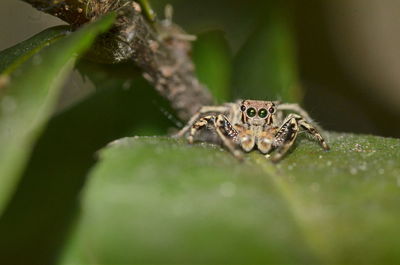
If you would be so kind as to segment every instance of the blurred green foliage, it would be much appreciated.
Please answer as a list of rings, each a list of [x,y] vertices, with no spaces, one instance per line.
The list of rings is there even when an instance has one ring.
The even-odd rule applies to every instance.
[[[0,167],[2,172],[0,190],[0,214],[12,193],[26,162],[29,158],[30,151],[41,130],[51,114],[53,106],[57,100],[61,85],[76,53],[81,53],[89,48],[98,34],[108,29],[113,22],[112,16],[81,30],[33,56],[16,70],[8,77],[6,71],[4,78],[12,79],[9,84],[2,88],[2,106],[0,120]],[[15,58],[20,62],[22,57],[35,54],[27,51],[26,45],[21,45],[12,52],[6,51],[1,56],[5,58]],[[38,42],[36,37],[31,39],[34,44],[29,46],[34,50],[38,50],[37,44],[41,47],[45,42],[49,43],[48,36],[44,34],[40,34],[44,39],[42,43]],[[57,38],[60,34],[57,29],[49,33]],[[20,57],[14,55],[19,52]]]
[[[255,29],[249,38],[237,54],[235,60],[232,86],[235,98],[246,98],[270,100],[281,100],[285,102],[301,102],[301,97],[300,86],[296,67],[293,35],[290,18],[282,7],[273,5],[263,17],[258,21]]]
[[[228,101],[232,98],[231,94],[232,54],[228,43],[222,31],[210,31],[199,35],[194,43],[193,52],[193,59],[196,66],[197,74],[200,81],[205,84],[211,92],[217,104],[220,104]]]
[[[29,39],[18,44],[5,50],[1,51],[0,69],[0,73],[9,75],[12,72],[17,68],[24,62],[30,58],[42,49],[58,39],[65,36],[70,30],[70,26],[58,26],[56,27],[48,28]]]

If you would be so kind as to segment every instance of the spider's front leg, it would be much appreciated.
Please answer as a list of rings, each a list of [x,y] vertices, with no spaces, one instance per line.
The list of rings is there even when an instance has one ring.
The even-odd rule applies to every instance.
[[[275,136],[275,140],[273,145],[277,148],[276,153],[272,158],[272,161],[276,162],[282,158],[293,144],[296,138],[299,131],[299,126],[305,130],[317,139],[322,147],[326,150],[330,149],[328,144],[326,143],[324,139],[315,127],[305,120],[302,116],[295,114],[290,114],[285,120],[282,125],[279,129]]]
[[[210,123],[214,125],[215,130],[217,133],[223,144],[235,157],[239,159],[243,159],[242,153],[236,147],[235,140],[238,134],[238,133],[233,127],[227,118],[224,115],[220,114],[218,116],[212,115],[203,117],[194,123],[190,130],[190,133],[188,139],[189,143],[193,143],[194,137],[198,130],[199,130]]]
[[[186,125],[186,126],[181,129],[178,133],[173,136],[176,137],[183,137],[190,129],[195,123],[195,122],[199,120],[201,116],[206,114],[209,113],[222,113],[228,110],[229,109],[225,106],[203,106],[198,112],[194,114]]]
[[[328,144],[327,144],[325,140],[322,136],[318,131],[317,128],[305,120],[300,117],[299,122],[298,120],[299,125],[318,140],[323,149],[328,150],[330,150],[330,148]]]
[[[201,129],[206,126],[210,123],[214,124],[215,122],[216,116],[214,115],[210,115],[201,118],[194,122],[190,129],[189,135],[188,138],[187,137],[189,143],[192,144],[193,143],[195,134]]]
[[[310,116],[307,111],[302,108],[299,104],[295,103],[280,103],[277,105],[277,109],[280,110],[292,111],[297,113],[303,118],[309,122],[313,122],[312,118]]]
[[[271,159],[274,163],[280,160],[287,152],[293,144],[294,143],[299,131],[299,127],[296,118],[292,116],[294,114],[290,114],[285,120],[282,125],[279,129],[275,136],[275,141],[274,139],[273,147],[276,148],[276,152],[274,154]]]

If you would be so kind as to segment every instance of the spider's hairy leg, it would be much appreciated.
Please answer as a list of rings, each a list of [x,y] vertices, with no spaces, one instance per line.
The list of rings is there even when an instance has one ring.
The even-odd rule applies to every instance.
[[[221,114],[217,116],[213,115],[206,116],[201,118],[192,125],[188,138],[188,142],[191,144],[193,143],[195,134],[202,128],[210,123],[213,123],[216,132],[225,147],[238,159],[242,159],[242,153],[238,150],[236,148],[234,140],[238,134],[231,124],[225,116]]]
[[[212,122],[214,125],[216,117],[213,115],[208,115],[210,116],[206,116],[199,119],[191,126],[190,131],[188,138],[188,141],[191,145],[193,143],[195,134],[196,134],[198,130],[199,130],[205,126],[208,126],[206,125],[210,122]]]
[[[186,125],[186,126],[181,129],[178,133],[173,136],[176,137],[183,137],[190,129],[195,123],[197,121],[198,121],[201,116],[206,114],[207,113],[222,113],[227,111],[229,109],[225,106],[203,106],[197,113],[193,115]]]
[[[277,105],[277,109],[280,110],[292,111],[297,113],[302,117],[309,122],[313,122],[313,120],[310,116],[307,111],[302,108],[299,104],[295,103],[279,103],[281,104]]]
[[[300,117],[298,121],[299,125],[318,140],[323,149],[328,150],[330,150],[330,148],[328,144],[327,144],[325,140],[322,136],[318,131],[317,128],[305,120]]]
[[[220,114],[217,118],[214,123],[216,131],[218,135],[222,141],[223,145],[237,158],[241,160],[243,159],[243,155],[241,151],[240,151],[236,148],[236,144],[234,140],[238,136],[238,132],[237,131],[232,125],[229,121],[224,115]]]
[[[275,137],[275,140],[272,147],[276,147],[276,151],[272,157],[271,159],[274,163],[275,162],[279,161],[287,152],[293,144],[295,141],[299,131],[299,127],[296,118],[291,115],[293,114],[290,114],[285,120],[281,127],[279,129]]]

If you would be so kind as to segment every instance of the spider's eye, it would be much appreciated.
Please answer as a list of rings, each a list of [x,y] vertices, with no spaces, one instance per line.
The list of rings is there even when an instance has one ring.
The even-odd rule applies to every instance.
[[[258,111],[258,116],[261,118],[265,118],[266,117],[268,113],[266,109],[263,108]]]
[[[276,112],[275,111],[275,109],[276,108],[273,107],[269,108],[269,112],[272,113]]]
[[[247,109],[247,115],[250,117],[254,117],[256,114],[256,110],[254,108],[251,108]]]
[[[243,104],[240,108],[242,112],[243,110],[243,113],[246,109],[246,106],[244,105]]]

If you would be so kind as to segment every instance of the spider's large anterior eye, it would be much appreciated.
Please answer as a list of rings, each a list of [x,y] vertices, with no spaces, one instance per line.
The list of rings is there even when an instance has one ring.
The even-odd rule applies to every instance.
[[[258,116],[261,118],[265,118],[266,117],[268,113],[266,109],[263,108],[258,111]]]
[[[250,117],[254,117],[256,114],[256,110],[253,108],[249,108],[247,111],[247,115]]]
[[[243,113],[246,109],[246,106],[244,105],[243,104],[240,108]]]

